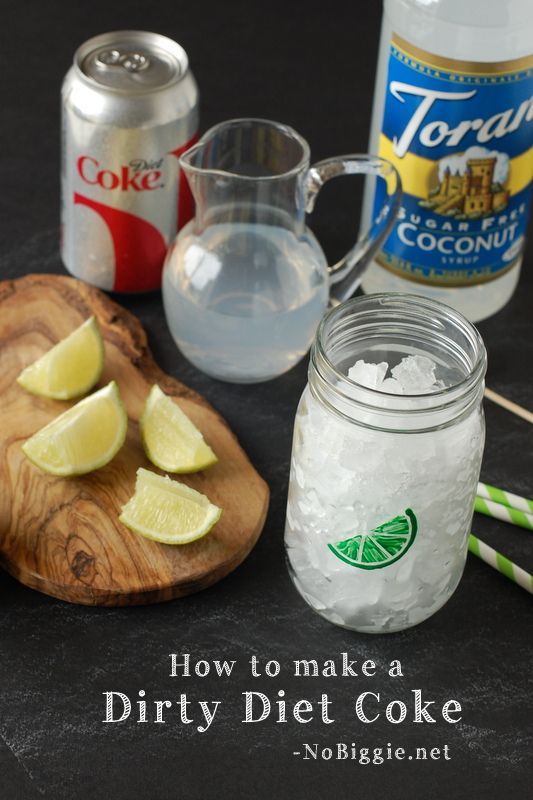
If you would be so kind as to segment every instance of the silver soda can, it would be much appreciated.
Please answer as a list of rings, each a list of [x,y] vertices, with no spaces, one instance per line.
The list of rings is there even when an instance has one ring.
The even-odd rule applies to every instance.
[[[164,254],[177,232],[192,216],[192,199],[185,177],[180,177],[179,156],[197,139],[198,119],[198,92],[184,49],[169,38],[153,33],[137,31],[119,31],[100,35],[85,42],[75,53],[73,65],[67,74],[62,86],[61,254],[64,265],[73,275],[101,288],[121,292],[140,292],[159,288]]]

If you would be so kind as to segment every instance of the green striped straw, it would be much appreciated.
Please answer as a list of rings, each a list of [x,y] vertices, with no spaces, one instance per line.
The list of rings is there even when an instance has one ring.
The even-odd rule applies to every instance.
[[[533,513],[533,500],[525,498],[507,491],[497,488],[485,483],[479,482],[477,489],[478,496],[488,499],[500,504],[520,510]]]
[[[477,495],[474,506],[475,511],[519,526],[529,530],[533,530],[533,501],[520,496],[483,483],[478,483]]]
[[[470,534],[468,547],[469,551],[478,557],[483,561],[529,592],[533,594],[533,575],[530,574],[472,534]]]

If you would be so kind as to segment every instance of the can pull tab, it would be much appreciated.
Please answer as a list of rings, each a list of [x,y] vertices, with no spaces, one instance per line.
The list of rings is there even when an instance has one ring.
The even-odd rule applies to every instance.
[[[97,57],[97,63],[104,66],[119,66],[131,73],[140,71],[148,67],[150,63],[150,59],[144,54],[137,52],[128,52],[124,53],[116,49],[102,50]]]

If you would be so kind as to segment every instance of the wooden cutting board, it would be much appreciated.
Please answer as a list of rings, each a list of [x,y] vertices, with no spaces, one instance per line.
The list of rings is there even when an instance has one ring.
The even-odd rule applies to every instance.
[[[68,601],[90,605],[128,605],[164,601],[204,589],[234,570],[252,549],[262,530],[268,506],[269,492],[224,420],[202,397],[165,373],[153,361],[143,329],[136,318],[99,291],[74,279],[51,275],[29,275],[18,280],[0,282],[0,563],[15,577],[27,586]],[[86,476],[65,479],[49,476],[30,463],[21,452],[22,442],[72,404],[29,395],[15,381],[22,368],[32,362],[92,314],[97,317],[105,342],[105,367],[99,386],[116,379],[128,412],[129,424],[126,444],[108,466]],[[175,399],[204,435],[219,457],[219,463],[199,474],[178,477],[224,509],[221,520],[207,537],[189,545],[172,547],[149,541],[128,530],[118,520],[120,509],[133,492],[137,467],[155,468],[145,459],[137,424],[149,388],[156,382]]]

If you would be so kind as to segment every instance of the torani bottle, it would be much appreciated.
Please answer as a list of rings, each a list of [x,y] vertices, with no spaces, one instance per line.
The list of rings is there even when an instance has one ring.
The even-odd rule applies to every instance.
[[[531,199],[533,124],[533,2],[527,0],[385,0],[369,150],[391,160],[401,174],[404,191],[402,208],[394,229],[363,279],[363,289],[368,293],[384,291],[408,291],[446,302],[475,322],[497,312],[510,298],[518,282]],[[367,220],[379,199],[369,183],[365,194],[364,215]]]

